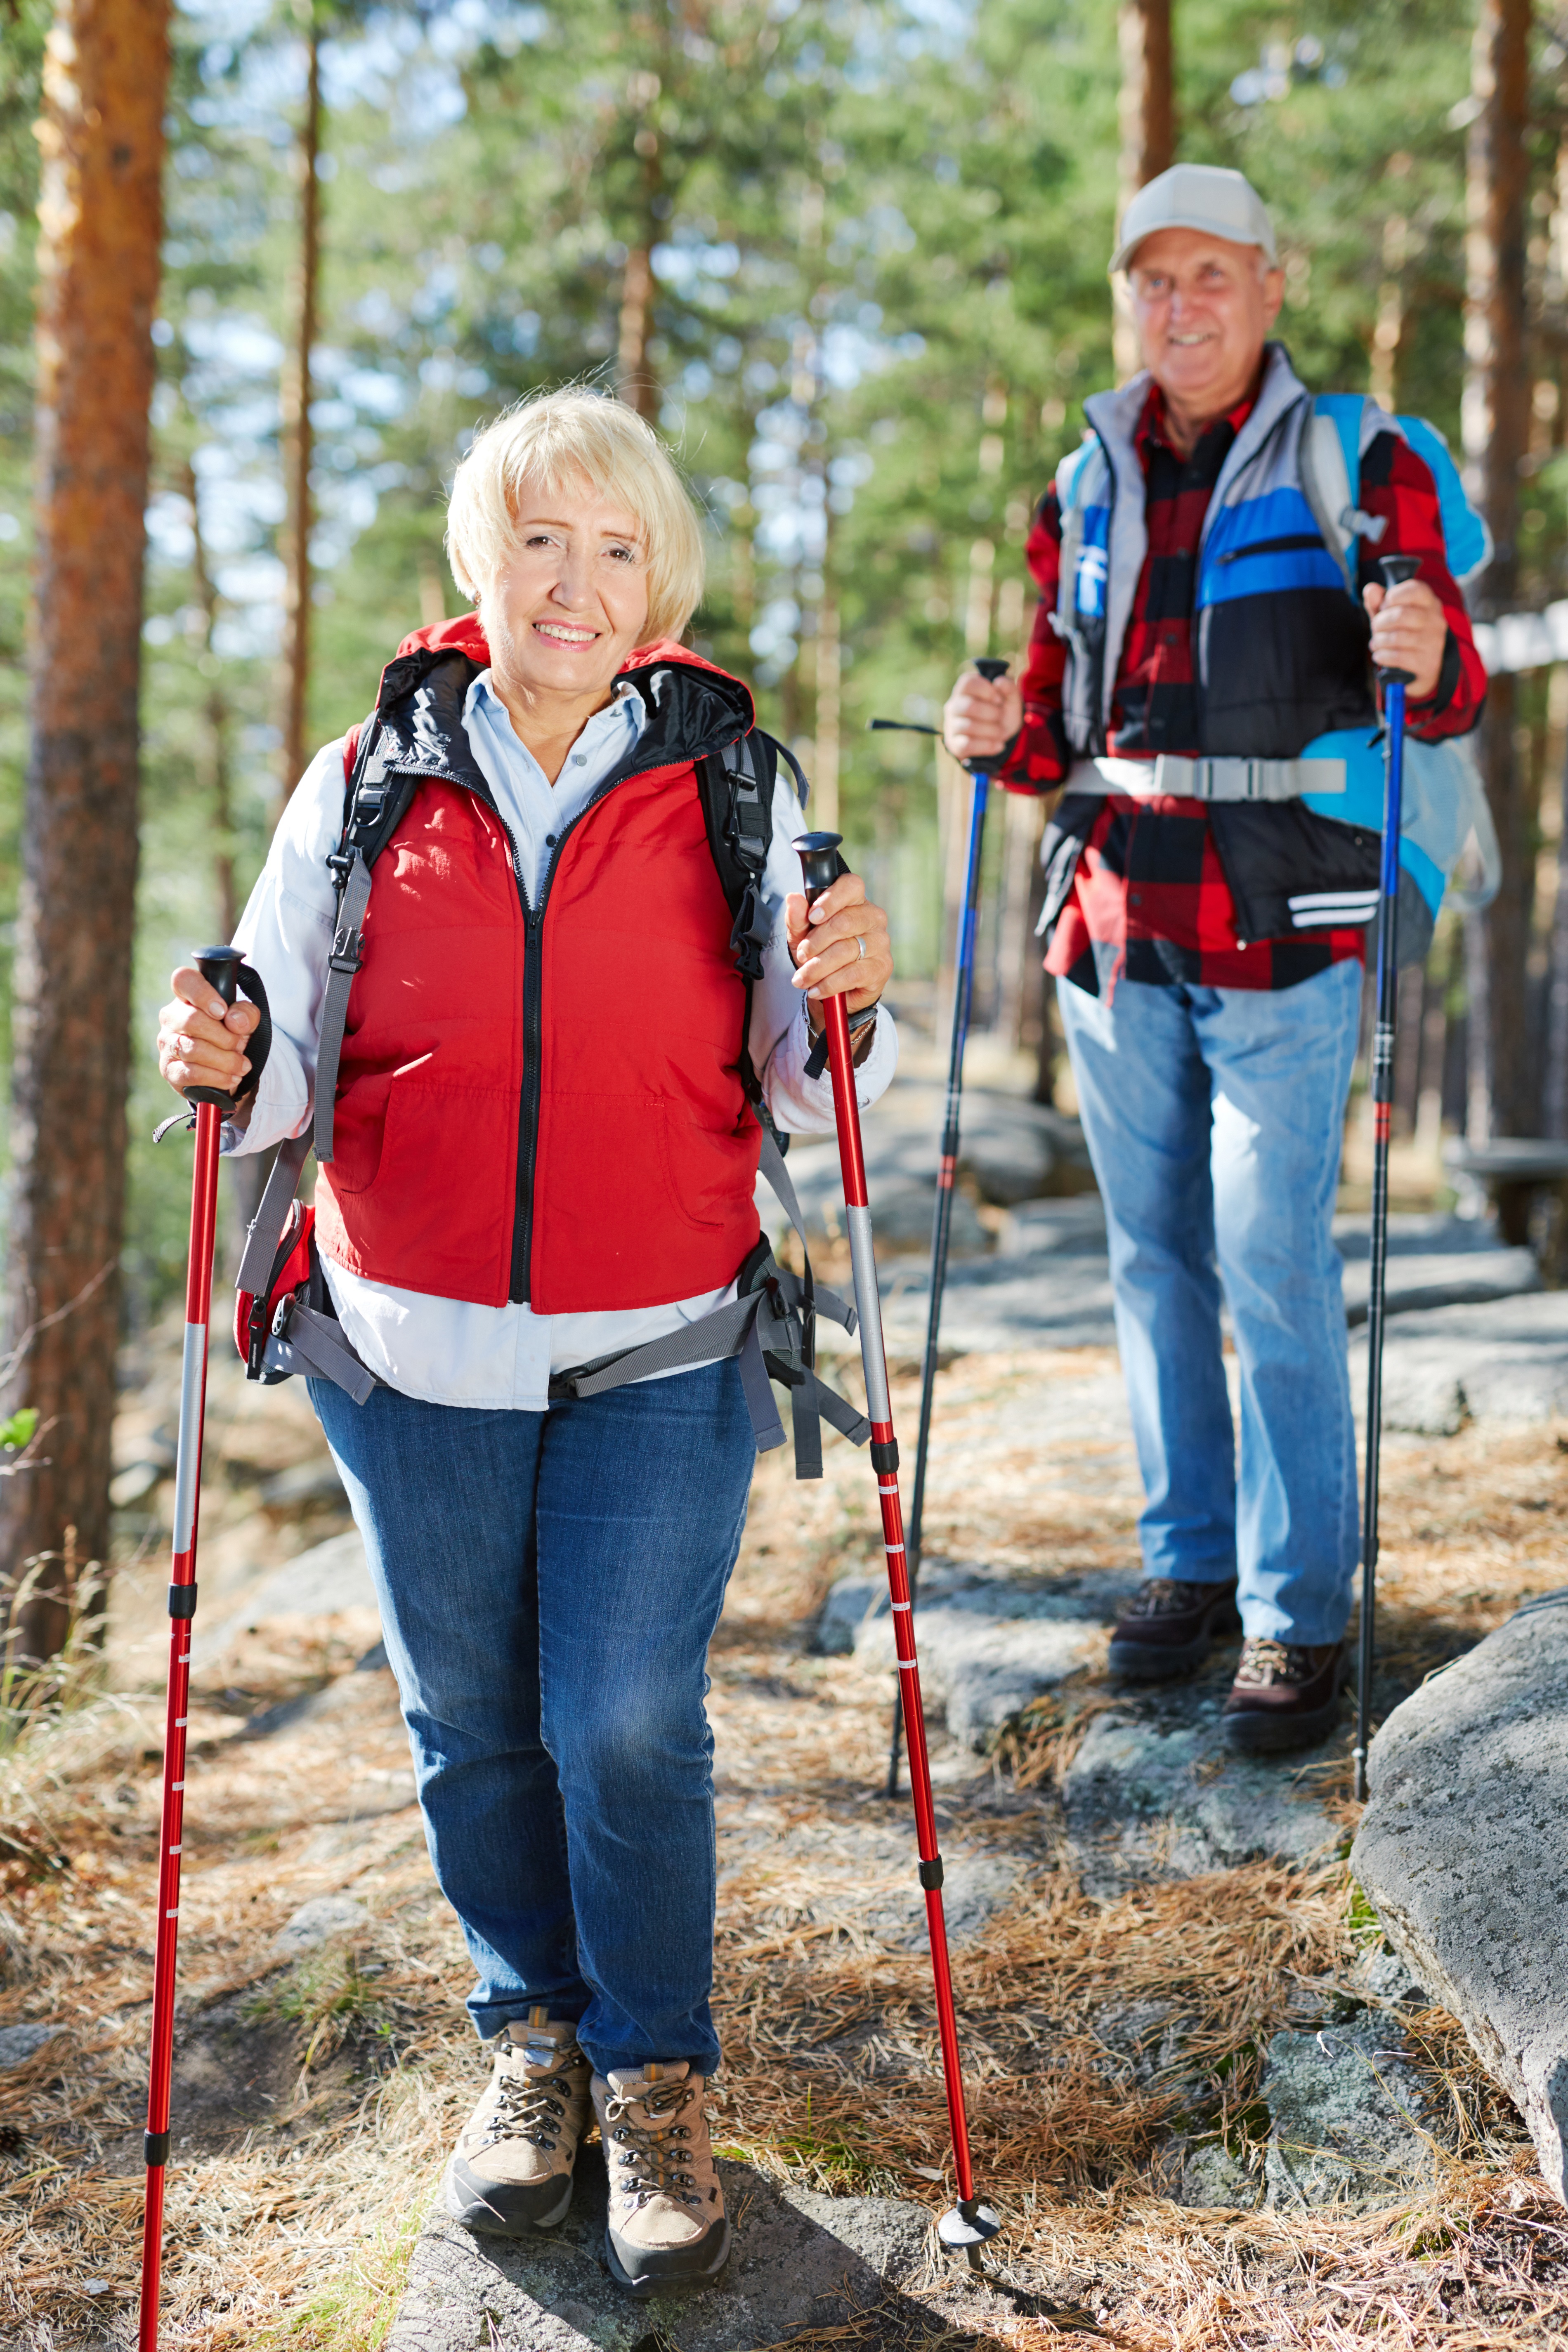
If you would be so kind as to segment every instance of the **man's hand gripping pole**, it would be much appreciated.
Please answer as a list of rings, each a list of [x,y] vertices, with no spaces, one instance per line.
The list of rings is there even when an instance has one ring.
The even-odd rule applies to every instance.
[[[1001,2229],[995,2213],[976,2197],[973,2175],[942,1888],[942,1880],[919,1677],[898,1474],[899,1454],[892,1423],[861,1133],[845,998],[835,993],[823,1001],[867,1397],[872,1465],[877,1474],[900,1691],[903,1699],[922,1888],[924,1892],[958,2200],[938,2221],[939,2235],[946,2247],[964,2249],[972,2269],[981,2270],[979,2248]],[[839,869],[839,835],[814,832],[795,840],[808,903],[830,886]]]

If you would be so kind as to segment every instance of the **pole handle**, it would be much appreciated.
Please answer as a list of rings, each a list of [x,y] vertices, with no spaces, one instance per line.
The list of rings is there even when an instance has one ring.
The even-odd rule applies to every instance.
[[[1007,660],[992,657],[976,657],[973,666],[982,677],[988,682],[994,682],[1005,676],[1009,666]]]
[[[838,852],[844,836],[836,832],[813,832],[795,838],[793,845],[800,859],[806,899],[809,905],[826,889],[837,877],[839,870]]]
[[[1389,591],[1417,575],[1420,566],[1420,559],[1411,554],[1396,554],[1378,558],[1378,567],[1384,577],[1384,586]],[[1377,675],[1380,682],[1385,685],[1396,683],[1407,685],[1413,682],[1413,674],[1398,668],[1379,668]]]
[[[241,950],[227,945],[211,947],[193,951],[193,961],[205,980],[216,991],[226,1007],[232,1007],[237,1001],[238,990],[238,972],[244,959]],[[185,1089],[185,1099],[192,1104],[211,1104],[226,1117],[233,1115],[236,1106],[233,1097],[216,1087],[197,1087]]]

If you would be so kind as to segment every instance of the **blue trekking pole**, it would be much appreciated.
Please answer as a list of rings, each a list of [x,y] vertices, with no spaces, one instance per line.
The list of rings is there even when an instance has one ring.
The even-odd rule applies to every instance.
[[[941,1144],[931,1255],[928,1315],[917,1447],[908,1537],[908,1566],[912,1601],[916,1597],[921,1559],[923,1508],[938,1357],[941,1315],[949,1247],[960,1135],[960,1116],[964,1052],[970,1025],[984,835],[990,782],[990,770],[965,760],[973,782],[965,890],[956,955],[954,1003],[943,1129]],[[903,1731],[902,1685],[895,1688],[886,1793],[889,1801],[897,1797]],[[990,682],[1006,675],[1006,661],[978,657],[973,667]],[[892,730],[900,723],[873,719],[871,730]],[[939,730],[907,727],[902,730],[941,733]]]
[[[1356,1800],[1366,1799],[1378,1547],[1382,1372],[1384,1333],[1390,1127],[1393,1102],[1398,978],[1397,938],[1405,693],[1411,673],[1384,668],[1377,674],[1384,689],[1385,788],[1381,857],[1376,1015],[1371,1071],[1374,1152],[1371,1223],[1368,1322],[1368,1379],[1356,1744],[1353,1750]],[[1378,560],[1388,591],[1417,574],[1420,560],[1406,554]]]

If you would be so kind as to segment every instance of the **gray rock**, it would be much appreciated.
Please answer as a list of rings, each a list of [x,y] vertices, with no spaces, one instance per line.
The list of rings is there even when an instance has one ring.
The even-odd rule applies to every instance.
[[[1159,1720],[1114,1710],[1096,1717],[1065,1775],[1064,1796],[1068,1829],[1088,1893],[1111,1895],[1136,1882],[1200,1875],[1266,1854],[1301,1862],[1338,1839],[1338,1827],[1297,1775],[1325,1749],[1281,1761],[1235,1755],[1226,1748],[1220,1728],[1220,1698],[1191,1687],[1164,1696]]]
[[[1568,1981],[1563,1968],[1563,1922],[1568,1907],[1568,1596],[1567,1590],[1531,1601],[1457,1663],[1432,1677],[1394,1711],[1373,1742],[1368,1759],[1371,1798],[1352,1852],[1352,1867],[1394,1948],[1432,1998],[1460,2020],[1481,2062],[1520,2106],[1552,2193],[1568,2204]]]
[[[1452,1307],[1395,1318],[1385,1340],[1384,1381],[1385,1425],[1428,1434],[1452,1433],[1466,1419],[1533,1424],[1568,1411],[1568,1291],[1508,1297],[1487,1305]],[[1365,1391],[1365,1338],[1352,1340],[1352,1392]]]
[[[16,2024],[0,2030],[0,2074],[20,2067],[65,2030],[60,2022],[33,2022]]]
[[[582,2160],[572,2210],[560,2230],[525,2241],[478,2240],[441,2217],[430,2221],[415,2252],[404,2301],[386,2340],[386,2352],[637,2352],[644,2347],[680,2347],[680,2352],[750,2352],[805,2329],[833,2329],[879,2305],[889,2315],[888,2340],[927,2315],[911,2292],[925,2275],[931,2236],[928,2216],[915,2206],[889,2198],[834,2198],[795,2188],[782,2189],[742,2164],[720,2162],[734,2245],[721,2282],[703,2294],[633,2300],[613,2283],[604,2258],[605,2183],[595,2150]],[[985,2294],[984,2319],[1011,2315],[1009,2305]]]
[[[348,1933],[363,1925],[369,1916],[363,1904],[342,1895],[316,1897],[298,1908],[275,1937],[272,1948],[279,1957],[293,1958],[316,1949],[338,1936]]]
[[[1428,2006],[1428,1997],[1403,1958],[1392,1950],[1378,1948],[1364,1956],[1354,1973],[1353,1982],[1373,2002],[1393,2006],[1402,2005]]]
[[[1271,2041],[1260,2091],[1271,2116],[1265,2169],[1268,2204],[1286,2211],[1338,2203],[1388,2204],[1435,2181],[1436,2151],[1425,2127],[1418,2084],[1401,2032],[1384,2017],[1371,2013],[1349,2025],[1327,2027],[1313,2032],[1281,2032]]]
[[[350,1611],[376,1611],[378,1605],[366,1562],[363,1539],[355,1528],[310,1548],[258,1580],[238,1608],[211,1628],[200,1627],[193,1644],[193,1658],[198,1668],[215,1658],[241,1633],[275,1620],[339,1614]]]
[[[1125,1575],[1084,1574],[1025,1580],[993,1572],[981,1564],[940,1562],[922,1570],[915,1623],[924,1697],[943,1706],[950,1736],[976,1753],[989,1749],[1003,1727],[1034,1698],[1091,1662],[1129,1583]],[[832,1644],[872,1665],[893,1665],[892,1623],[886,1582],[855,1577],[832,1589],[818,1626],[818,1646]]]
[[[117,1473],[110,1481],[109,1494],[111,1507],[116,1510],[130,1509],[153,1494],[165,1474],[161,1465],[145,1461],[133,1463]]]
[[[315,1459],[298,1464],[267,1479],[260,1487],[258,1499],[266,1509],[284,1515],[321,1503],[332,1503],[347,1510],[347,1498],[335,1464],[329,1455],[323,1459]]]
[[[1177,2200],[1185,2208],[1203,2210],[1255,2208],[1260,2202],[1260,2183],[1255,2172],[1239,2158],[1233,2155],[1219,2139],[1197,2141],[1188,2148],[1183,2160]]]

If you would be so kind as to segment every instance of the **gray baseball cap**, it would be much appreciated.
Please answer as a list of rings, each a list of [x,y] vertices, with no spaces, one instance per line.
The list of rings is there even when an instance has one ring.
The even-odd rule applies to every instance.
[[[1241,172],[1219,167],[1179,163],[1144,185],[1131,198],[1121,221],[1119,243],[1109,268],[1111,276],[1127,268],[1139,243],[1162,229],[1183,227],[1205,232],[1225,241],[1261,247],[1270,266],[1278,266],[1273,226],[1262,200]]]

